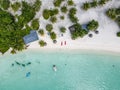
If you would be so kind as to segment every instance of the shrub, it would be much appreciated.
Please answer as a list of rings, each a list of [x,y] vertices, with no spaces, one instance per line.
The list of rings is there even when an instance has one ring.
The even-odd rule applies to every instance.
[[[60,16],[60,19],[63,20],[64,20],[64,16]]]
[[[77,23],[78,19],[75,15],[77,10],[75,9],[77,8],[71,8],[68,15],[69,15],[69,17],[71,21],[71,22],[76,23]]]
[[[115,8],[117,9],[115,10],[117,15],[120,15],[120,6],[119,8]]]
[[[64,7],[61,7],[61,11],[64,13],[68,12],[67,11],[67,7],[66,6],[62,6]]]
[[[22,13],[18,18],[18,25],[19,23],[22,27],[23,26],[29,22],[33,19],[36,13],[35,12],[34,8],[26,2],[24,1],[22,1]]]
[[[89,22],[87,26],[87,29],[90,30],[96,30],[98,28],[99,24],[97,21],[93,20]]]
[[[53,3],[55,7],[60,7],[60,6],[62,2],[63,1],[65,0],[54,0],[54,3]]]
[[[71,14],[76,14],[77,9],[75,8],[71,8],[69,12]]]
[[[82,37],[80,38],[84,37],[87,33],[88,35],[88,31],[87,31],[83,29],[82,28],[80,24],[77,23],[72,26],[72,28],[73,26],[75,30],[74,31],[70,31],[71,33],[71,38],[74,40],[78,38],[78,37]]]
[[[117,36],[120,37],[120,32],[117,32]]]
[[[60,11],[56,8],[57,9],[49,10],[50,12],[50,16],[53,16],[58,14],[59,12]]]
[[[46,19],[47,20],[50,16],[50,11],[48,9],[44,9],[43,11],[43,15],[44,19]]]
[[[0,5],[3,9],[7,10],[10,6],[10,1],[8,0],[0,0]]]
[[[43,47],[47,45],[47,43],[45,41],[41,40],[40,39],[39,43],[41,47]]]
[[[43,3],[39,0],[36,0],[33,6],[35,10],[35,11],[39,11],[42,4]]]
[[[57,37],[55,32],[51,32],[50,35],[50,36],[52,40],[56,40]]]
[[[46,26],[46,30],[49,32],[51,32],[53,28],[52,24],[47,24]]]
[[[112,9],[108,9],[106,12],[106,15],[112,19],[115,19],[116,17],[116,13],[115,9],[111,8]]]
[[[119,15],[116,19],[116,21],[120,28],[120,17]]]
[[[74,4],[73,0],[69,0],[67,1],[68,5],[71,5],[69,6],[73,5],[74,5]]]
[[[88,10],[90,7],[90,3],[86,2],[85,2],[82,7],[84,10]]]
[[[69,17],[71,21],[71,22],[76,23],[78,22],[78,18],[74,15],[70,13],[69,16]]]
[[[18,9],[21,7],[21,3],[17,2],[16,2],[10,6],[12,7],[12,8],[15,12],[19,10]]]
[[[51,22],[54,23],[57,21],[57,20],[56,16],[52,16],[50,19]]]
[[[93,7],[97,7],[97,1],[95,0],[89,4],[91,5],[89,6]]]
[[[106,0],[101,0],[97,3],[100,5],[102,5],[106,4]]]
[[[60,31],[63,33],[67,32],[66,31],[66,28],[64,27],[60,27]]]
[[[33,19],[31,25],[32,29],[37,30],[39,29],[39,20],[38,19],[34,19],[34,21]]]
[[[44,31],[45,30],[41,29],[38,31],[41,36],[43,36],[44,35]]]

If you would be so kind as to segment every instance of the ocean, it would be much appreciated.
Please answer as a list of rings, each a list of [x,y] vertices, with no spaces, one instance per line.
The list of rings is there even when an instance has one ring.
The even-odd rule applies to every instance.
[[[29,50],[21,52],[20,52],[14,55],[8,54],[6,54],[2,56],[0,56],[0,90],[120,90],[120,56],[119,54],[111,53],[95,52],[91,51],[71,50],[64,51],[66,50],[52,51],[45,51],[39,50],[41,51],[35,50]],[[53,65],[56,65],[57,70],[56,73],[53,69]]]

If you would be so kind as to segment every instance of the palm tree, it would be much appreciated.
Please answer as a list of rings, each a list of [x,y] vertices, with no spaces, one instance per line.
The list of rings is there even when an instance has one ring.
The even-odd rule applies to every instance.
[[[101,0],[97,3],[100,5],[102,5],[106,4],[106,0]]]
[[[97,29],[99,25],[97,21],[93,20],[89,22],[87,26],[87,29],[90,30],[96,30]]]
[[[97,7],[97,1],[95,0],[94,1],[90,3],[91,7]]]
[[[90,7],[90,3],[86,2],[85,2],[82,7],[84,10],[88,10]]]
[[[112,9],[108,9],[107,13],[106,11],[107,16],[111,18],[111,19],[115,19],[116,17],[116,13],[114,8],[110,8]]]
[[[16,54],[16,50],[14,49],[12,49],[11,52],[11,54]]]

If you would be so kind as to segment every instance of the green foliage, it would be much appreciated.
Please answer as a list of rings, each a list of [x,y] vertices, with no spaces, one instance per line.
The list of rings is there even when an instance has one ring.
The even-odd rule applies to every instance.
[[[47,45],[47,43],[45,41],[41,40],[40,39],[39,43],[41,47],[43,47]]]
[[[117,15],[120,15],[120,7],[118,9],[117,7],[115,11]]]
[[[53,3],[55,7],[60,7],[61,3],[65,0],[54,0],[54,2]]]
[[[60,16],[60,19],[63,20],[64,20],[64,16]]]
[[[59,12],[60,11],[56,8],[48,11],[50,11],[50,16],[53,16],[58,14]]]
[[[104,6],[102,5],[107,4],[105,3],[111,0],[94,0],[91,2],[87,2],[83,3],[82,9],[83,8],[85,10],[87,10],[93,7],[102,6],[100,5]]]
[[[69,6],[73,5],[74,5],[74,4],[73,0],[69,0],[67,1],[68,5],[71,5]]]
[[[46,26],[46,30],[49,32],[51,32],[53,28],[53,25],[51,24],[47,24]]]
[[[0,6],[5,10],[7,10],[10,6],[10,1],[8,0],[0,0]]]
[[[21,3],[19,2],[15,2],[15,3],[11,5],[11,7],[15,12],[19,10],[18,9],[21,7]]]
[[[69,14],[76,14],[77,9],[75,8],[71,8],[69,12],[71,13]]]
[[[55,32],[51,32],[50,35],[50,36],[52,40],[56,40],[57,37]]]
[[[28,23],[29,22],[33,19],[36,13],[35,13],[35,9],[33,8],[33,6],[29,5],[27,2],[22,1],[22,14],[18,17],[18,22],[19,24],[22,25],[22,26]],[[22,25],[22,24],[24,24]]]
[[[0,10],[0,51],[1,53],[5,53],[8,49],[9,51],[9,48],[13,48],[12,49],[11,53],[13,53],[17,51],[21,51],[21,50],[25,49],[25,45],[23,39],[24,36],[30,33],[31,27],[26,24],[33,19],[35,15],[35,11],[33,7],[33,6],[30,5],[26,2],[22,2],[22,12],[21,10],[22,14],[20,16],[16,17],[11,14],[8,12],[1,9]],[[16,23],[15,18],[18,18],[18,20]],[[23,28],[24,26],[24,30]]]
[[[106,4],[106,0],[101,0],[97,3],[100,5],[102,5]]]
[[[64,7],[61,7],[61,11],[64,13],[66,13],[68,10],[66,6],[62,6]]]
[[[93,7],[97,7],[97,1],[95,0],[89,4],[91,5],[89,6]]]
[[[48,9],[44,9],[43,11],[43,15],[44,19],[47,19],[45,20],[49,19],[50,15],[50,11]]]
[[[88,10],[90,7],[90,3],[86,2],[85,2],[82,7],[84,10]]]
[[[71,31],[71,38],[74,40],[78,38],[78,37],[82,37],[81,38],[85,36],[87,33],[88,35],[88,31],[87,31],[83,29],[82,29],[80,24],[77,23],[73,25],[73,26],[75,30],[73,31]]]
[[[117,36],[120,37],[120,32],[117,32]]]
[[[57,21],[57,20],[56,16],[52,16],[50,19],[51,22],[54,23]]]
[[[112,9],[108,9],[106,12],[106,15],[109,17],[114,20],[116,17],[116,12],[114,8],[110,8]]]
[[[60,27],[60,31],[63,33],[67,32],[66,31],[66,28],[64,27]]]
[[[32,29],[37,30],[39,29],[39,19],[34,19],[33,21],[32,19],[31,25]]]
[[[119,26],[120,28],[120,7],[118,8],[111,8],[106,11],[106,15],[113,20],[117,21],[116,22]]]
[[[8,25],[15,21],[14,18],[14,16],[13,16],[9,13],[5,11],[0,10],[0,24],[4,25]]]
[[[116,21],[120,28],[120,17],[119,15],[116,19]]]
[[[44,35],[44,31],[45,30],[41,29],[38,31],[41,36],[43,36]]]
[[[96,30],[98,28],[99,24],[97,21],[93,20],[89,22],[87,26],[87,29],[90,30]]]
[[[75,15],[77,10],[75,9],[77,8],[71,8],[68,15],[69,15],[69,17],[71,21],[71,22],[76,23],[77,23],[78,19]]]
[[[41,0],[36,0],[33,6],[35,10],[35,11],[39,11],[42,4]]]
[[[78,22],[78,18],[74,15],[73,14],[69,14],[69,19],[70,17],[71,22],[76,23]]]
[[[14,49],[12,49],[10,53],[12,54],[16,54],[16,50]]]

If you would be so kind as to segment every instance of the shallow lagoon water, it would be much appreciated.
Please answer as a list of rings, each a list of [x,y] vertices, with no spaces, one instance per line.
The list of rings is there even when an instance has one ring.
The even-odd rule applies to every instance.
[[[21,52],[15,55],[11,55],[9,54],[1,56],[0,57],[0,90],[120,90],[120,55],[118,54],[113,54],[115,55],[104,53],[103,55],[101,52],[93,53],[85,51],[85,52],[80,51],[77,52],[73,50],[74,51],[48,51],[50,52],[44,51],[29,50],[27,51]],[[24,67],[22,65],[18,65],[14,62],[16,61],[24,64],[30,62],[32,64]],[[57,72],[53,72],[52,66],[55,64],[57,67]],[[28,73],[29,71],[30,73],[29,77],[26,77],[26,73]],[[14,66],[11,65],[14,64]]]

